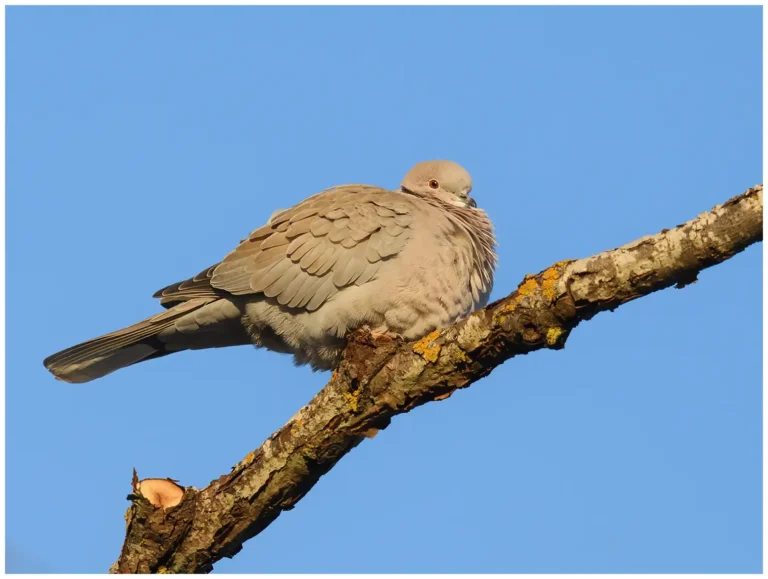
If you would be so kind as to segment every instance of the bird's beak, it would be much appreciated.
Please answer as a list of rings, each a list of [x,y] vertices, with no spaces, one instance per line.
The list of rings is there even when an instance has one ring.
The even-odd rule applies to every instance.
[[[476,202],[473,198],[468,198],[467,204],[471,207],[474,208],[478,207]]]

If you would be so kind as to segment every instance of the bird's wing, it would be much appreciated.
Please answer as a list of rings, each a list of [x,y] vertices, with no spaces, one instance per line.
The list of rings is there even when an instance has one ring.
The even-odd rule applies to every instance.
[[[210,285],[210,279],[216,266],[214,265],[205,270],[192,278],[168,286],[157,291],[152,297],[161,299],[161,305],[169,308],[178,303],[192,299],[203,297],[211,297],[215,298],[226,296],[225,292],[218,291]]]
[[[165,306],[192,298],[231,295],[262,294],[285,306],[314,311],[345,286],[364,284],[375,277],[382,262],[400,253],[411,238],[414,215],[413,201],[405,194],[366,185],[344,185],[324,191],[274,215],[267,225],[257,229],[221,262],[190,279],[163,289],[155,294]]]

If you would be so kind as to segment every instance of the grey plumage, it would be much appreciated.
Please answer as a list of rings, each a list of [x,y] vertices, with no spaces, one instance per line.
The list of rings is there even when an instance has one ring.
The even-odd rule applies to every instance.
[[[372,331],[393,333],[415,340],[435,329],[450,325],[488,302],[496,264],[495,241],[489,218],[470,198],[471,178],[461,166],[449,161],[427,161],[414,166],[395,192],[368,185],[343,185],[320,192],[293,207],[275,212],[267,224],[255,230],[219,263],[189,279],[160,289],[155,295],[168,310],[132,326],[63,350],[43,362],[57,378],[70,382],[86,382],[131,364],[183,350],[251,344],[284,353],[292,353],[297,364],[309,364],[315,369],[331,369],[338,363],[346,332],[365,325]]]

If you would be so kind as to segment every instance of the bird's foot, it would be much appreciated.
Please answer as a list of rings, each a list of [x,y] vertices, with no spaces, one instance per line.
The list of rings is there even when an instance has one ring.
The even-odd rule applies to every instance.
[[[396,333],[388,331],[386,328],[378,327],[373,329],[367,325],[362,325],[356,329],[348,332],[345,339],[348,343],[355,341],[372,345],[377,342],[405,341],[403,337]]]
[[[402,336],[396,333],[388,331],[385,327],[371,328],[367,325],[362,325],[361,330],[370,335],[370,336],[374,341],[381,340],[386,340],[390,341],[403,340]]]

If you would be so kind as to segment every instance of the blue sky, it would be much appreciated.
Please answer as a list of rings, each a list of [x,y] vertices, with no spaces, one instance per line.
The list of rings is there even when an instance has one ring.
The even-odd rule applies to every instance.
[[[124,370],[84,386],[58,383],[42,367],[42,358],[62,348],[131,323],[159,311],[152,292],[215,263],[274,212],[334,184],[364,182],[394,188],[411,164],[431,157],[456,159],[474,175],[474,197],[496,223],[500,257],[494,299],[511,292],[522,278],[561,259],[584,257],[688,220],[762,180],[761,7],[229,8],[9,7],[7,11],[7,569],[11,572],[104,572],[120,553],[132,467],[143,477],[169,476],[199,488],[223,473],[282,425],[326,383],[328,375],[296,367],[284,356],[247,347],[175,355]],[[481,382],[447,400],[416,409],[355,449],[297,505],[215,570],[221,572],[760,572],[762,567],[761,244],[702,274],[698,284],[656,294],[597,317],[574,331],[564,351],[540,352],[509,361]]]

